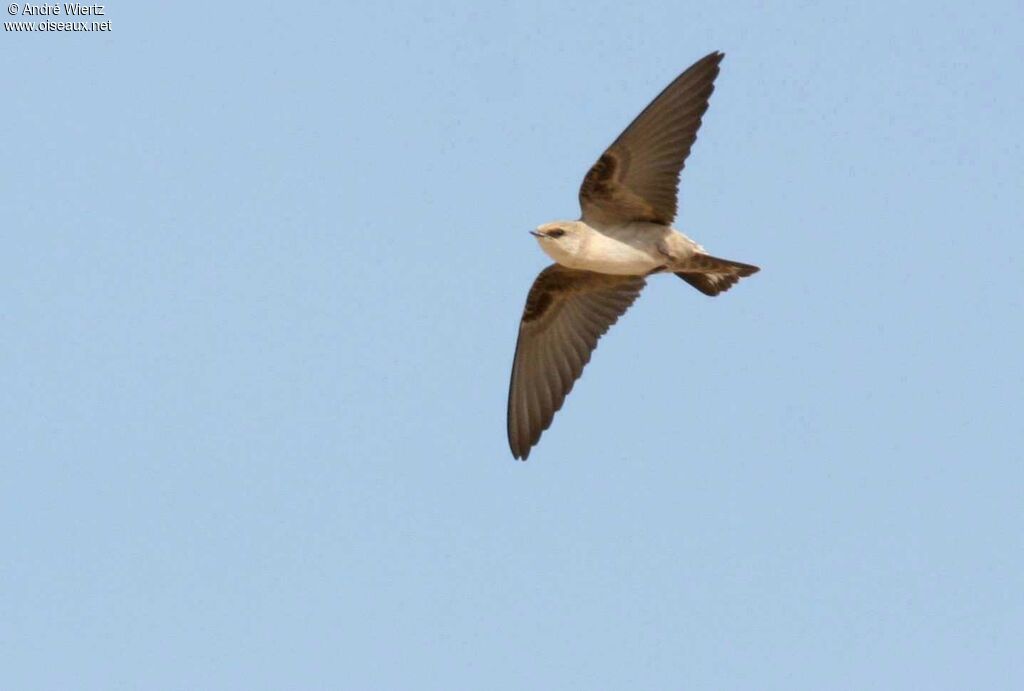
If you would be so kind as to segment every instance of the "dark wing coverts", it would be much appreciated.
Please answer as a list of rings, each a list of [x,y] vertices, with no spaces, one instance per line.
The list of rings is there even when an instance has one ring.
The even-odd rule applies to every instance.
[[[679,176],[699,129],[724,54],[716,52],[706,56],[687,69],[659,94],[634,120],[589,170],[580,189],[579,198],[584,220],[608,223],[643,221],[671,225],[676,215]]]
[[[526,459],[581,374],[600,338],[634,302],[645,285],[644,277],[609,275],[571,269],[553,263],[539,274],[528,295],[520,326],[510,384],[507,423],[510,448],[516,458]]]

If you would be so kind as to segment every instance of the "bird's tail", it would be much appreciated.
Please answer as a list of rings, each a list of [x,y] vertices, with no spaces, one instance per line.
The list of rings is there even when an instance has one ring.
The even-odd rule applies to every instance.
[[[726,291],[738,282],[742,278],[749,276],[759,271],[759,267],[751,265],[719,258],[704,254],[696,254],[687,259],[685,270],[673,273],[707,296],[714,296]]]

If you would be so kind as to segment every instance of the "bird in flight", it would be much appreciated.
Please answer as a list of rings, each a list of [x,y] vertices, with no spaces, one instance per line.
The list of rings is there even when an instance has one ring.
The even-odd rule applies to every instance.
[[[582,213],[580,220],[547,223],[532,231],[542,249],[555,262],[540,272],[529,291],[520,325],[511,376],[507,416],[508,439],[513,456],[525,461],[579,377],[599,339],[636,300],[650,274],[672,273],[704,294],[715,297],[760,268],[708,255],[703,247],[671,226],[676,215],[679,175],[697,135],[724,53],[714,52],[694,63],[673,81],[636,117],[587,172],[578,194]]]

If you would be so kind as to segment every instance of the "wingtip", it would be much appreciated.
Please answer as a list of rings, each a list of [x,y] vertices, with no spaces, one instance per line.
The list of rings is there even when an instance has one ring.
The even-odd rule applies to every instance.
[[[721,51],[716,50],[707,54],[692,65],[690,69],[700,67],[707,69],[711,69],[717,74],[720,67],[721,63],[725,56],[725,53]]]
[[[509,447],[513,457],[516,460],[525,462],[530,454],[531,447],[527,447],[525,450],[521,450],[517,445],[510,434],[509,441]]]

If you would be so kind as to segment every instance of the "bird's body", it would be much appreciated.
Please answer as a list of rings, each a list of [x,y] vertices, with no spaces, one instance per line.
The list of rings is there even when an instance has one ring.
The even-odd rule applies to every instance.
[[[676,213],[678,179],[708,105],[723,54],[715,52],[704,57],[676,78],[623,132],[589,169],[578,193],[583,216],[578,220],[547,223],[532,231],[544,252],[556,262],[540,272],[528,294],[519,330],[508,399],[508,437],[513,456],[525,460],[587,364],[600,336],[633,304],[651,274],[671,272],[708,296],[718,295],[760,269],[755,266],[709,256],[702,247],[672,226]]]
[[[672,227],[643,221],[614,224],[588,223],[584,221],[562,221],[538,227],[538,242],[547,255],[561,265],[570,268],[614,275],[646,276],[661,271],[684,271],[692,255],[705,252],[701,246]],[[544,234],[546,229],[561,228],[579,235],[580,243],[551,242]]]

